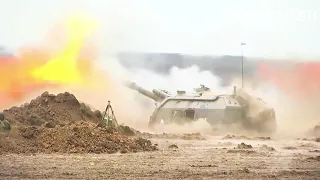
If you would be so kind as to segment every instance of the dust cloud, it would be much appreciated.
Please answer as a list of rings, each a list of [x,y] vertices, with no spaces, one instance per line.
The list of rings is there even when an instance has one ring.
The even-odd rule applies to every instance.
[[[233,86],[241,87],[241,82],[240,78],[234,78],[229,87],[221,87],[221,79],[208,71],[201,71],[196,65],[182,69],[175,67],[171,68],[170,73],[166,75],[161,75],[145,69],[135,69],[130,71],[122,66],[120,64],[115,56],[109,56],[105,61],[101,61],[100,64],[95,64],[103,70],[99,78],[100,86],[96,87],[92,87],[78,88],[73,86],[50,89],[46,89],[52,93],[57,93],[67,91],[72,92],[79,100],[84,102],[94,109],[104,110],[109,100],[116,116],[119,122],[130,126],[136,129],[149,132],[151,131],[148,127],[148,121],[155,107],[155,102],[147,97],[145,97],[137,92],[124,87],[122,83],[125,80],[133,81],[142,87],[149,90],[156,89],[164,89],[174,94],[179,90],[193,91],[193,88],[197,88],[202,84],[208,87],[215,93],[219,94],[232,93]],[[318,123],[318,118],[320,114],[315,103],[307,102],[303,102],[292,98],[283,93],[270,83],[259,82],[258,87],[252,80],[246,79],[244,89],[250,94],[261,98],[271,107],[275,109],[278,126],[276,136],[281,137],[289,137],[287,138],[306,136],[306,133]],[[213,134],[212,128],[206,121],[199,121],[181,126],[172,125],[168,126],[160,126],[153,130],[157,132],[178,133],[193,133],[197,132]],[[237,128],[239,134],[247,134],[238,128],[238,124],[233,127],[223,128],[225,134],[233,129],[234,133]],[[31,94],[30,99],[25,99],[25,102],[33,98],[38,94]]]
[[[315,101],[296,99],[286,94],[271,83],[262,81],[258,78],[253,79],[244,79],[244,90],[250,94],[261,99],[266,102],[268,106],[275,109],[277,121],[277,132],[274,136],[281,138],[293,138],[312,135],[308,132],[319,122],[318,118],[320,114],[317,110],[317,106]],[[218,94],[231,93],[233,86],[241,87],[241,78],[236,77],[228,87],[221,87],[221,79],[208,71],[200,71],[198,67],[195,65],[188,68],[181,69],[176,67],[173,67],[168,75],[160,75],[144,69],[137,69],[131,72],[131,80],[132,80],[141,86],[149,90],[156,88],[165,89],[173,93],[177,90],[185,90],[190,91],[202,84],[210,88],[213,92]],[[200,121],[189,124],[183,126],[157,127],[156,131],[165,132],[186,132],[191,133],[193,132],[212,133],[212,129],[207,122]],[[241,134],[248,134],[252,135],[256,132],[248,132],[242,131],[239,125],[235,124],[234,127],[223,127],[223,132],[227,133],[232,131]],[[150,103],[149,109],[145,111],[151,115],[154,106]],[[135,100],[139,100],[138,96]]]
[[[170,70],[170,74],[166,75],[160,75],[144,69],[136,69],[130,72],[119,64],[116,58],[111,57],[99,65],[100,67],[104,67],[104,78],[103,85],[98,88],[90,88],[90,87],[79,89],[68,87],[52,91],[50,92],[55,92],[64,90],[68,90],[77,96],[79,100],[83,101],[90,105],[94,109],[103,110],[106,106],[109,99],[119,123],[123,123],[141,131],[151,131],[148,127],[149,119],[155,107],[155,101],[123,86],[122,82],[128,80],[136,83],[140,86],[148,90],[157,89],[163,89],[167,90],[173,94],[175,94],[177,90],[182,90],[193,91],[193,88],[200,87],[200,84],[210,87],[212,91],[216,92],[217,94],[225,92],[226,90],[220,86],[220,79],[216,77],[207,71],[200,71],[197,66],[192,66],[188,68],[181,69],[174,67]],[[201,121],[183,126],[173,126],[167,127],[159,132],[205,132],[203,131],[210,132],[211,128],[207,122],[199,122]],[[228,91],[232,92],[232,89],[228,89]]]
[[[308,98],[304,99],[292,97],[279,89],[273,84],[269,82],[264,82],[260,80],[258,87],[248,80],[245,85],[245,90],[249,93],[264,100],[268,105],[270,107],[274,108],[276,114],[277,126],[277,132],[274,136],[281,138],[295,138],[300,137],[313,136],[313,132],[311,132],[314,126],[319,123],[319,119],[320,113],[318,110],[318,106],[315,100],[317,98]],[[234,80],[234,84],[239,84],[239,79]],[[306,97],[308,96],[306,93]]]

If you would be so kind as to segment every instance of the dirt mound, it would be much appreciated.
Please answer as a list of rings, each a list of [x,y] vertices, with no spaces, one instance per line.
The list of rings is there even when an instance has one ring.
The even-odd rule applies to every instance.
[[[131,137],[123,134],[116,129],[110,127],[104,128],[96,127],[95,124],[86,122],[80,122],[63,126],[58,126],[51,128],[31,126],[32,127],[21,128],[20,132],[21,138],[15,138],[8,136],[2,134],[0,142],[0,153],[114,153],[119,152],[124,153],[129,152],[152,151],[157,150],[156,146],[152,145],[151,141],[141,138]]]
[[[4,111],[5,118],[14,126],[13,130],[6,134],[0,132],[0,154],[3,153],[114,153],[119,152],[124,153],[128,152],[153,151],[158,149],[148,140],[134,136],[136,131],[127,126],[119,126],[116,128],[109,127],[103,128],[97,126],[101,123],[102,113],[99,111],[92,111],[89,106],[79,102],[75,96],[67,92],[55,95],[44,92],[42,95],[19,107],[13,107]]]
[[[45,92],[40,96],[35,99],[31,100],[30,103],[26,103],[18,107],[13,107],[7,110],[4,110],[4,114],[6,118],[11,124],[16,125],[24,125],[39,126],[48,123],[46,127],[53,127],[58,124],[62,124],[63,125],[69,122],[80,121],[87,121],[98,122],[101,113],[97,112],[92,112],[90,108],[86,105],[84,103],[80,103],[77,99],[73,94],[67,92],[58,94],[59,95],[49,94],[49,92]]]

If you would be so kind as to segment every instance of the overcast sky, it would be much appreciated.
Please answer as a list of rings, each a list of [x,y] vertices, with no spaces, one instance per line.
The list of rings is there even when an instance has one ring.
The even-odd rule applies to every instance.
[[[76,11],[88,13],[98,20],[103,28],[100,32],[100,39],[104,49],[111,51],[122,51],[175,52],[193,54],[224,54],[241,55],[240,41],[248,43],[244,48],[244,55],[249,56],[287,58],[320,58],[320,0],[314,0],[6,0],[2,0],[0,7],[0,18],[2,25],[0,31],[1,43],[11,48],[15,48],[30,42],[39,40],[44,33],[52,26],[54,22]]]

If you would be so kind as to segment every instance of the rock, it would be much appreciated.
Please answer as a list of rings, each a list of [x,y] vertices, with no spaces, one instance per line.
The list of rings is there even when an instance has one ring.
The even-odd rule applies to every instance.
[[[242,143],[237,145],[237,148],[240,149],[251,149],[252,147],[252,145],[248,145],[242,142]]]
[[[171,149],[173,148],[177,148],[179,147],[175,144],[172,144],[167,147]]]
[[[120,125],[119,127],[118,125],[118,129],[122,134],[130,136],[136,135],[135,134],[134,130],[127,126]]]
[[[48,121],[45,125],[46,128],[54,128],[56,125],[57,124],[52,121],[49,122]]]
[[[102,119],[102,115],[101,111],[97,110],[96,110],[93,112],[95,116],[96,117],[99,119]]]
[[[266,146],[268,145],[263,144],[260,148],[260,149],[268,151],[274,151],[276,150],[272,147]]]

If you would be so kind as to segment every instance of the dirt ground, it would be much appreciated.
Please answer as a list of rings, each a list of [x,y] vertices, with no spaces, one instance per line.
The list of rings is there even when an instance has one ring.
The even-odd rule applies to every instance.
[[[197,134],[197,138],[185,138],[177,136],[168,138],[157,136],[151,138],[150,141],[158,146],[159,151],[147,152],[129,153],[123,154],[119,153],[113,154],[75,154],[71,155],[53,154],[38,154],[28,155],[10,154],[0,156],[0,175],[1,179],[305,179],[320,179],[320,143],[313,140],[290,140],[286,139],[282,140],[276,140],[265,138],[253,138],[241,137],[237,138],[216,136],[207,136],[199,139]]]

